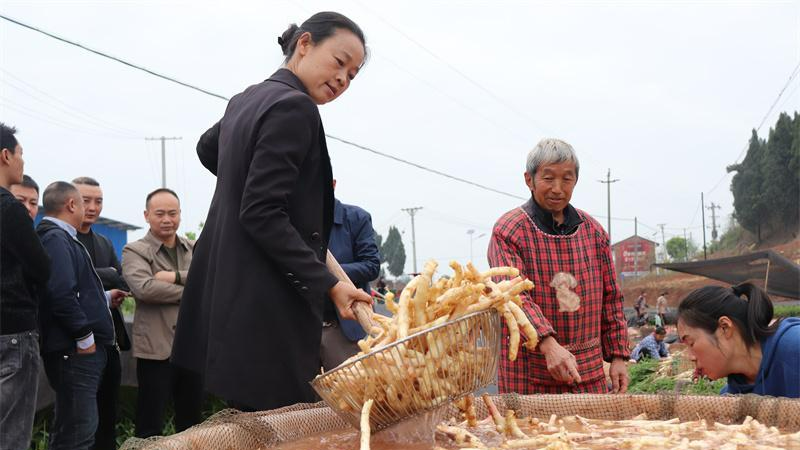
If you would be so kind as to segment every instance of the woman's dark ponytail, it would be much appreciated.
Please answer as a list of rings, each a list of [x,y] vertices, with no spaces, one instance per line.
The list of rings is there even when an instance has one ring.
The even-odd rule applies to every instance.
[[[298,33],[299,27],[295,24],[291,24],[283,33],[282,35],[278,37],[278,42],[281,47],[283,55],[289,58],[293,52],[295,46],[298,38],[301,33]]]
[[[691,292],[682,300],[678,308],[678,318],[691,327],[700,328],[713,335],[717,328],[719,318],[726,315],[734,322],[747,346],[751,347],[757,342],[775,333],[777,327],[777,323],[770,326],[774,312],[772,302],[764,291],[751,283],[743,283],[729,288],[714,286],[707,286]]]
[[[299,26],[292,24],[286,29],[278,39],[279,44],[285,57],[285,61],[288,61],[294,53],[299,38],[306,32],[310,33],[312,41],[317,44],[332,36],[338,29],[343,29],[352,32],[364,45],[365,55],[367,54],[366,43],[364,33],[357,24],[347,17],[339,13],[333,12],[320,12],[313,15]]]
[[[751,336],[752,342],[758,341],[773,334],[778,326],[769,326],[773,318],[774,310],[772,303],[765,292],[758,287],[751,283],[743,283],[734,287],[734,293],[738,296],[744,296],[747,300],[748,305],[747,312],[747,330]]]

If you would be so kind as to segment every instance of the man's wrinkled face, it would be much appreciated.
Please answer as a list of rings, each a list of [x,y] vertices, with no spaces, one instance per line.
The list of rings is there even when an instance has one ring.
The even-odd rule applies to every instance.
[[[39,202],[39,193],[33,188],[24,186],[21,184],[15,184],[11,186],[10,191],[15,197],[19,201],[23,204],[32,220],[35,220],[36,215],[38,214]]]
[[[101,189],[99,186],[95,186],[83,184],[77,184],[76,186],[82,198],[84,209],[83,225],[94,225],[101,214],[103,207],[103,194]]]
[[[564,210],[569,203],[575,186],[577,182],[577,170],[575,162],[561,162],[563,163],[550,164],[539,167],[534,175],[525,174],[526,183],[531,191],[537,204],[550,213],[558,213]]]

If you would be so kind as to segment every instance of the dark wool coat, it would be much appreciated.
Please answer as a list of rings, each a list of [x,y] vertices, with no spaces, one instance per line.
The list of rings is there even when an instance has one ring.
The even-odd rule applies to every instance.
[[[281,69],[266,81],[248,88],[231,100],[222,119],[202,136],[198,145],[198,155],[204,166],[217,176],[216,187],[206,222],[196,245],[181,303],[172,356],[173,363],[201,373],[207,390],[238,406],[264,410],[317,399],[309,383],[318,372],[324,295],[337,281],[324,264],[333,215],[332,171],[319,111],[299,79],[289,70]]]

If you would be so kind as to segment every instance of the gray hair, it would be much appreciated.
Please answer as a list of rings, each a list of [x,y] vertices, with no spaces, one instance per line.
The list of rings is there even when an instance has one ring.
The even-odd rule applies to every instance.
[[[562,140],[551,138],[544,138],[529,153],[527,157],[526,170],[532,177],[542,165],[556,164],[566,162],[573,162],[575,165],[576,178],[578,176],[580,167],[578,159],[572,146],[566,142]]]
[[[43,194],[43,200],[44,214],[47,215],[54,216],[61,211],[69,199],[78,197],[78,190],[73,184],[62,181],[56,181],[47,186]]]

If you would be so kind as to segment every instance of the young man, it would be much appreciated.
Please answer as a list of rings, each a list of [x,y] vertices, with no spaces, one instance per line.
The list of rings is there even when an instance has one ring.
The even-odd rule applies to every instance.
[[[111,241],[106,237],[93,231],[92,227],[102,213],[104,202],[103,193],[98,181],[90,177],[80,177],[72,180],[83,200],[84,216],[77,233],[77,239],[86,247],[94,268],[101,280],[104,290],[117,289],[124,291],[130,291],[123,278],[121,266]],[[99,421],[95,439],[94,450],[116,449],[116,428],[117,407],[121,374],[120,350],[130,350],[130,342],[119,306],[123,298],[111,303],[111,311],[115,329],[116,345],[111,345],[106,348],[108,361],[104,370],[98,397],[98,409]]]
[[[10,185],[10,191],[19,202],[23,204],[32,220],[35,220],[38,213],[39,205],[39,186],[29,175],[23,175],[22,183]]]
[[[657,360],[669,356],[669,352],[663,339],[666,337],[666,330],[661,327],[657,327],[652,334],[646,337],[639,342],[631,353],[631,362],[636,362],[640,361],[642,357],[650,357]]]
[[[163,187],[147,195],[144,216],[150,227],[146,237],[126,245],[123,251],[123,273],[136,301],[133,329],[133,352],[137,360],[138,395],[135,436],[143,438],[163,434],[164,416],[168,403],[172,399],[174,403],[176,431],[181,431],[194,425],[200,421],[203,398],[202,380],[198,374],[174,365],[169,360],[172,348],[179,307],[192,257],[194,242],[177,235],[181,217],[180,203],[176,193]]]
[[[26,208],[14,197],[8,188],[23,182],[23,150],[15,138],[16,129],[0,122],[0,367],[2,371],[0,378],[0,450],[13,449],[27,449],[30,444],[37,392],[40,366],[37,321],[39,303],[37,295],[45,286],[51,270],[50,261],[34,230],[32,220]]]
[[[610,374],[614,393],[625,393],[628,383],[627,367],[628,353],[627,327],[624,320],[622,291],[618,286],[607,235],[599,223],[588,214],[573,207],[569,202],[578,179],[579,163],[573,148],[566,142],[555,139],[544,139],[529,153],[524,177],[532,198],[521,206],[503,215],[494,226],[488,256],[491,267],[510,266],[518,268],[521,275],[534,282],[536,289],[521,294],[524,309],[540,337],[536,351],[522,348],[516,362],[508,361],[504,345],[498,376],[499,392],[515,392],[523,394],[554,393],[606,393],[608,389],[603,368],[603,360],[611,363]],[[563,313],[550,282],[559,273],[571,273],[578,282],[575,292],[581,298],[579,310]],[[503,327],[505,340],[508,334],[507,328]]]
[[[69,449],[87,450],[92,447],[98,423],[97,393],[107,361],[107,348],[115,343],[114,328],[109,307],[111,303],[120,301],[127,293],[116,289],[104,291],[102,283],[94,269],[87,250],[76,237],[83,220],[83,201],[75,185],[58,180],[47,187],[43,195],[44,217],[36,230],[52,262],[52,267],[56,268],[47,284],[46,293],[43,297],[40,312],[42,332],[42,354],[48,379],[56,393],[55,414],[51,429],[49,450]]]

